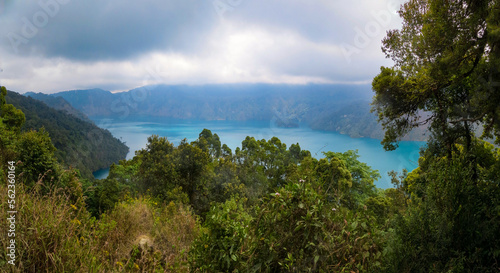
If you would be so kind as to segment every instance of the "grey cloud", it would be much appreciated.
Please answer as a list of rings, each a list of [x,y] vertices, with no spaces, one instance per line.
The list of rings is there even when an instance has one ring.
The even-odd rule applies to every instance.
[[[364,10],[363,4],[363,0],[346,1],[336,0],[276,0],[272,1],[264,0],[242,0],[240,5],[230,12],[226,12],[227,17],[233,20],[238,20],[250,24],[258,24],[270,28],[280,28],[291,29],[310,40],[315,42],[328,43],[340,43],[352,38],[354,31],[353,22],[360,18],[353,18],[352,15],[357,13],[362,20],[367,21],[371,20],[369,15],[372,10]],[[362,25],[366,22],[356,22]]]
[[[363,29],[372,21],[371,12],[387,9],[384,2],[401,0],[385,0],[381,1],[363,0],[344,1],[340,0],[133,0],[50,0],[17,1],[0,0],[0,68],[5,68],[0,77],[31,92],[34,81],[37,89],[42,85],[51,90],[58,86],[90,87],[98,87],[116,90],[142,85],[144,68],[165,66],[167,80],[179,83],[205,83],[227,81],[253,81],[260,79],[271,81],[294,78],[317,79],[321,81],[344,82],[369,81],[378,72],[379,66],[388,64],[381,52],[379,43],[387,28],[381,28],[380,35],[370,36],[370,44],[365,47],[357,47],[349,62],[337,49],[344,44],[355,45],[356,28]],[[26,21],[36,26],[36,34],[26,37]],[[213,3],[222,3],[231,9],[218,14]],[[13,49],[10,39],[16,35],[20,38],[17,52]],[[231,44],[232,38],[242,33],[244,42]],[[228,77],[217,72],[228,67]],[[242,47],[233,57],[231,49]],[[155,59],[163,54],[170,58]],[[45,13],[48,22],[43,23]],[[184,60],[189,68],[182,66]]]
[[[5,10],[4,27],[0,32],[3,37],[3,43],[12,46],[12,37],[22,38],[18,48],[18,54],[42,54],[48,57],[63,57],[68,59],[85,60],[127,59],[151,51],[171,50],[182,52],[195,51],[202,43],[202,39],[216,22],[216,14],[210,2],[205,1],[187,0],[180,1],[172,0],[149,0],[143,1],[121,0],[109,0],[105,1],[91,0],[81,1],[71,0],[43,0],[26,3],[16,3],[11,10]],[[36,34],[31,37],[32,29],[36,29]]]
[[[244,0],[233,10],[225,13],[225,17],[242,25],[255,25],[269,29],[276,33],[287,30],[295,33],[314,44],[335,45],[346,50],[356,49],[354,54],[344,52],[340,55],[334,55],[308,48],[274,49],[273,53],[261,59],[269,68],[276,72],[292,75],[313,76],[332,80],[357,81],[366,81],[373,77],[373,72],[377,72],[380,65],[387,64],[379,48],[380,41],[383,37],[388,26],[397,26],[399,19],[395,13],[391,13],[393,8],[397,8],[402,0],[391,0],[374,3],[364,0],[345,1],[337,0],[276,0],[272,1],[260,0]],[[375,36],[368,36],[366,47],[358,47],[355,40],[360,34],[365,36],[365,27],[370,24],[380,27]]]

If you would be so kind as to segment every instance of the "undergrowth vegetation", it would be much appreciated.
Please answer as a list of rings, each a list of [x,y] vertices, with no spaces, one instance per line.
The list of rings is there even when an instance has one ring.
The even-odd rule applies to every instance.
[[[2,272],[166,272],[188,271],[187,254],[194,239],[200,233],[200,226],[197,218],[188,207],[171,203],[166,206],[159,205],[150,198],[131,198],[120,202],[112,209],[98,219],[90,215],[84,207],[79,206],[79,202],[72,202],[71,197],[58,188],[53,188],[43,196],[34,191],[21,186],[17,188],[16,197],[18,209],[16,223],[16,266],[7,265],[6,252],[0,255]],[[0,191],[1,212],[0,217],[7,220],[7,187],[1,186]],[[0,237],[0,245],[2,249],[7,249],[10,239],[3,233]],[[5,221],[0,221],[0,230],[9,230],[9,224]]]

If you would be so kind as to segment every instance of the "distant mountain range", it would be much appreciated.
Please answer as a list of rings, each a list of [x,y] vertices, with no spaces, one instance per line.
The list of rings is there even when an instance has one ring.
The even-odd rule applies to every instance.
[[[49,96],[32,93],[26,94],[44,101],[49,104],[49,97],[57,98],[61,97],[76,109],[91,117],[125,118],[129,116],[150,116],[180,119],[215,120],[269,120],[281,127],[295,127],[302,123],[308,124],[312,129],[334,131],[354,137],[383,138],[383,128],[378,124],[376,115],[370,112],[370,103],[373,95],[369,85],[335,85],[319,84],[297,85],[273,84],[215,84],[194,86],[184,85],[163,85],[147,86],[120,93],[113,93],[100,89],[76,90],[56,93]],[[404,140],[425,140],[425,128],[410,133]],[[62,101],[57,104],[63,105]]]

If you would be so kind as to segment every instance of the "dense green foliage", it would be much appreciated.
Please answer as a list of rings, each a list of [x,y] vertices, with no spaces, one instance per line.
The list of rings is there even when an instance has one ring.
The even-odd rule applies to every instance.
[[[128,149],[124,143],[113,137],[109,131],[101,129],[93,124],[76,117],[51,108],[41,102],[28,97],[23,96],[13,92],[7,92],[6,101],[10,103],[24,113],[26,121],[22,127],[22,131],[37,130],[43,128],[49,134],[53,144],[57,149],[55,153],[56,158],[67,166],[71,166],[78,169],[85,178],[92,178],[92,172],[109,166],[126,156]],[[15,120],[6,120],[6,125],[9,126],[13,123],[20,122]],[[12,111],[7,109],[4,111]]]
[[[389,31],[383,42],[383,50],[396,64],[390,68],[382,67],[381,72],[373,81],[373,88],[376,93],[373,103],[373,110],[377,112],[386,132],[383,142],[386,149],[397,148],[397,141],[408,132],[423,123],[428,123],[431,134],[427,148],[419,160],[419,167],[408,175],[404,174],[399,179],[394,175],[398,190],[404,193],[407,205],[406,212],[394,219],[394,235],[388,247],[387,263],[389,272],[498,272],[500,268],[500,221],[499,154],[498,149],[474,137],[476,128],[483,126],[483,137],[490,137],[500,144],[500,103],[499,80],[500,48],[499,43],[500,23],[500,1],[447,1],[435,0],[427,1],[409,0],[401,9],[400,14],[403,20],[403,29]],[[427,117],[421,117],[422,110],[427,112]]]
[[[477,154],[481,157],[478,161],[479,172],[462,149],[453,153],[452,158],[421,158],[420,168],[411,173],[405,181],[404,190],[407,196],[411,196],[408,210],[404,217],[398,217],[395,222],[395,240],[390,258],[391,272],[398,272],[402,270],[409,272],[497,272],[500,268],[500,188],[498,182],[500,178],[498,166],[500,159],[499,151],[494,149],[491,144],[482,142],[475,142],[474,147]],[[477,174],[481,178],[474,178]]]

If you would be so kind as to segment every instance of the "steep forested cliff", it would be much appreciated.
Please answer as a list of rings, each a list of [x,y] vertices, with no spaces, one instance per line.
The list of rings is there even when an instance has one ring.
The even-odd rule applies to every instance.
[[[100,128],[93,124],[66,113],[65,111],[53,109],[42,102],[29,97],[26,97],[14,92],[9,92],[6,97],[7,103],[13,104],[17,108],[22,110],[26,117],[26,121],[22,129],[27,131],[32,130],[38,130],[43,127],[49,134],[53,144],[57,149],[55,154],[59,161],[64,163],[65,165],[74,167],[80,170],[85,177],[91,177],[93,171],[106,167],[124,158],[128,152],[128,147],[119,140],[113,137],[109,131]],[[80,113],[79,116],[85,116]]]

